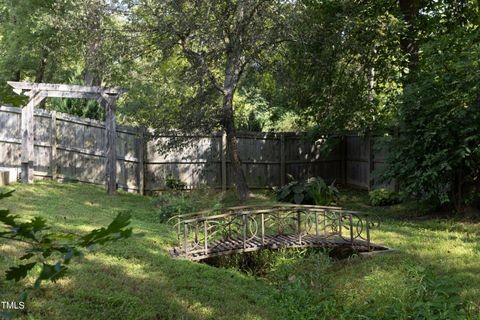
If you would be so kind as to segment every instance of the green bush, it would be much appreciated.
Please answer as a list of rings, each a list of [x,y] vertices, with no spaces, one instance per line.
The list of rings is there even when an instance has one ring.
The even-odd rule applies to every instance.
[[[184,190],[186,186],[186,183],[185,183],[178,178],[176,178],[173,174],[169,174],[166,178],[166,186],[168,189],[175,190]]]
[[[293,203],[298,204],[314,204],[314,200],[307,188],[306,183],[297,181],[292,181],[278,190],[277,193],[277,201]]]
[[[307,181],[308,189],[310,193],[314,200],[314,203],[318,205],[328,205],[336,201],[338,197],[339,193],[337,188],[332,184],[328,186],[322,178],[316,177],[318,178],[311,178]]]
[[[384,188],[380,188],[370,191],[369,194],[370,204],[373,206],[385,206],[390,205],[397,204],[401,202],[401,198],[399,193],[397,192],[391,191]]]
[[[338,197],[338,190],[334,187],[333,182],[331,185],[327,185],[323,179],[318,177],[308,179],[306,182],[293,181],[279,189],[277,192],[277,201],[286,202],[297,204],[305,204],[328,205],[334,202]]]
[[[163,222],[167,221],[171,217],[176,215],[183,214],[193,212],[197,209],[194,202],[188,195],[179,194],[181,195],[174,195],[170,193],[164,197],[160,197],[159,201],[160,209],[160,221]]]
[[[422,56],[413,82],[403,89],[403,101],[398,108],[400,135],[392,140],[383,177],[385,181],[396,179],[406,194],[413,199],[427,201],[438,206],[461,212],[471,206],[479,205],[480,182],[480,103],[478,85],[480,81],[480,65],[477,58],[470,53],[480,51],[480,33],[468,31],[460,27],[438,36],[432,37],[421,46]]]

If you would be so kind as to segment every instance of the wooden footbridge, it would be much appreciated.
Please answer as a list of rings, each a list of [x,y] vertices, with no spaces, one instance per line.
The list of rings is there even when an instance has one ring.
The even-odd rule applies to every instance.
[[[212,257],[242,252],[254,251],[266,248],[270,249],[315,247],[322,248],[349,247],[360,252],[383,250],[388,248],[371,243],[370,232],[372,225],[368,215],[335,207],[300,205],[278,205],[274,206],[248,206],[219,209],[174,216],[169,220],[175,223],[175,228],[177,232],[178,246],[169,251],[173,257],[191,260],[200,260]]]

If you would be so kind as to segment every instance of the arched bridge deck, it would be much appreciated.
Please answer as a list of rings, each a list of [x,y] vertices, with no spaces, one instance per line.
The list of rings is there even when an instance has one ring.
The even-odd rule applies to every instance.
[[[172,256],[192,260],[200,260],[212,257],[242,252],[254,251],[266,248],[274,249],[285,248],[323,247],[328,248],[347,246],[359,251],[369,251],[384,250],[388,248],[371,243],[370,230],[372,225],[368,215],[355,211],[351,211],[336,207],[297,205],[278,205],[274,206],[252,206],[236,207],[205,211],[172,217],[169,221],[174,221],[179,245],[170,251]]]

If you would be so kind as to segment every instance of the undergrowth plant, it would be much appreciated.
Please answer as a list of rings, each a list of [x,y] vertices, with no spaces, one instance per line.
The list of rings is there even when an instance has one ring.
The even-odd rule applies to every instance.
[[[330,205],[336,201],[338,197],[338,190],[333,183],[329,185],[320,177],[312,177],[305,182],[293,181],[279,189],[277,192],[277,201],[295,203],[293,204]]]
[[[369,201],[372,206],[384,206],[397,204],[401,202],[401,195],[397,192],[391,191],[387,189],[383,188],[379,188],[369,192]]]

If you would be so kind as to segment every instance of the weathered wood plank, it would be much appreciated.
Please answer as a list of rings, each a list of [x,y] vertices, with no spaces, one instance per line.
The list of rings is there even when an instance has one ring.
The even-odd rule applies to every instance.
[[[34,140],[35,136],[34,125],[34,107],[42,101],[44,97],[38,92],[34,91],[26,107],[22,108],[22,181],[25,183],[32,183],[34,174]]]
[[[106,133],[107,146],[106,153],[106,180],[107,190],[108,194],[112,195],[116,193],[117,160],[116,157],[116,123],[115,119],[116,105],[116,100],[108,97],[104,97],[106,104],[106,123],[105,121]]]
[[[14,88],[16,93],[18,93],[24,90],[33,91],[50,91],[67,92],[92,93],[121,94],[126,92],[126,90],[121,88],[114,88],[95,86],[67,85],[69,84],[53,84],[39,83],[23,82],[7,81],[8,84]]]

